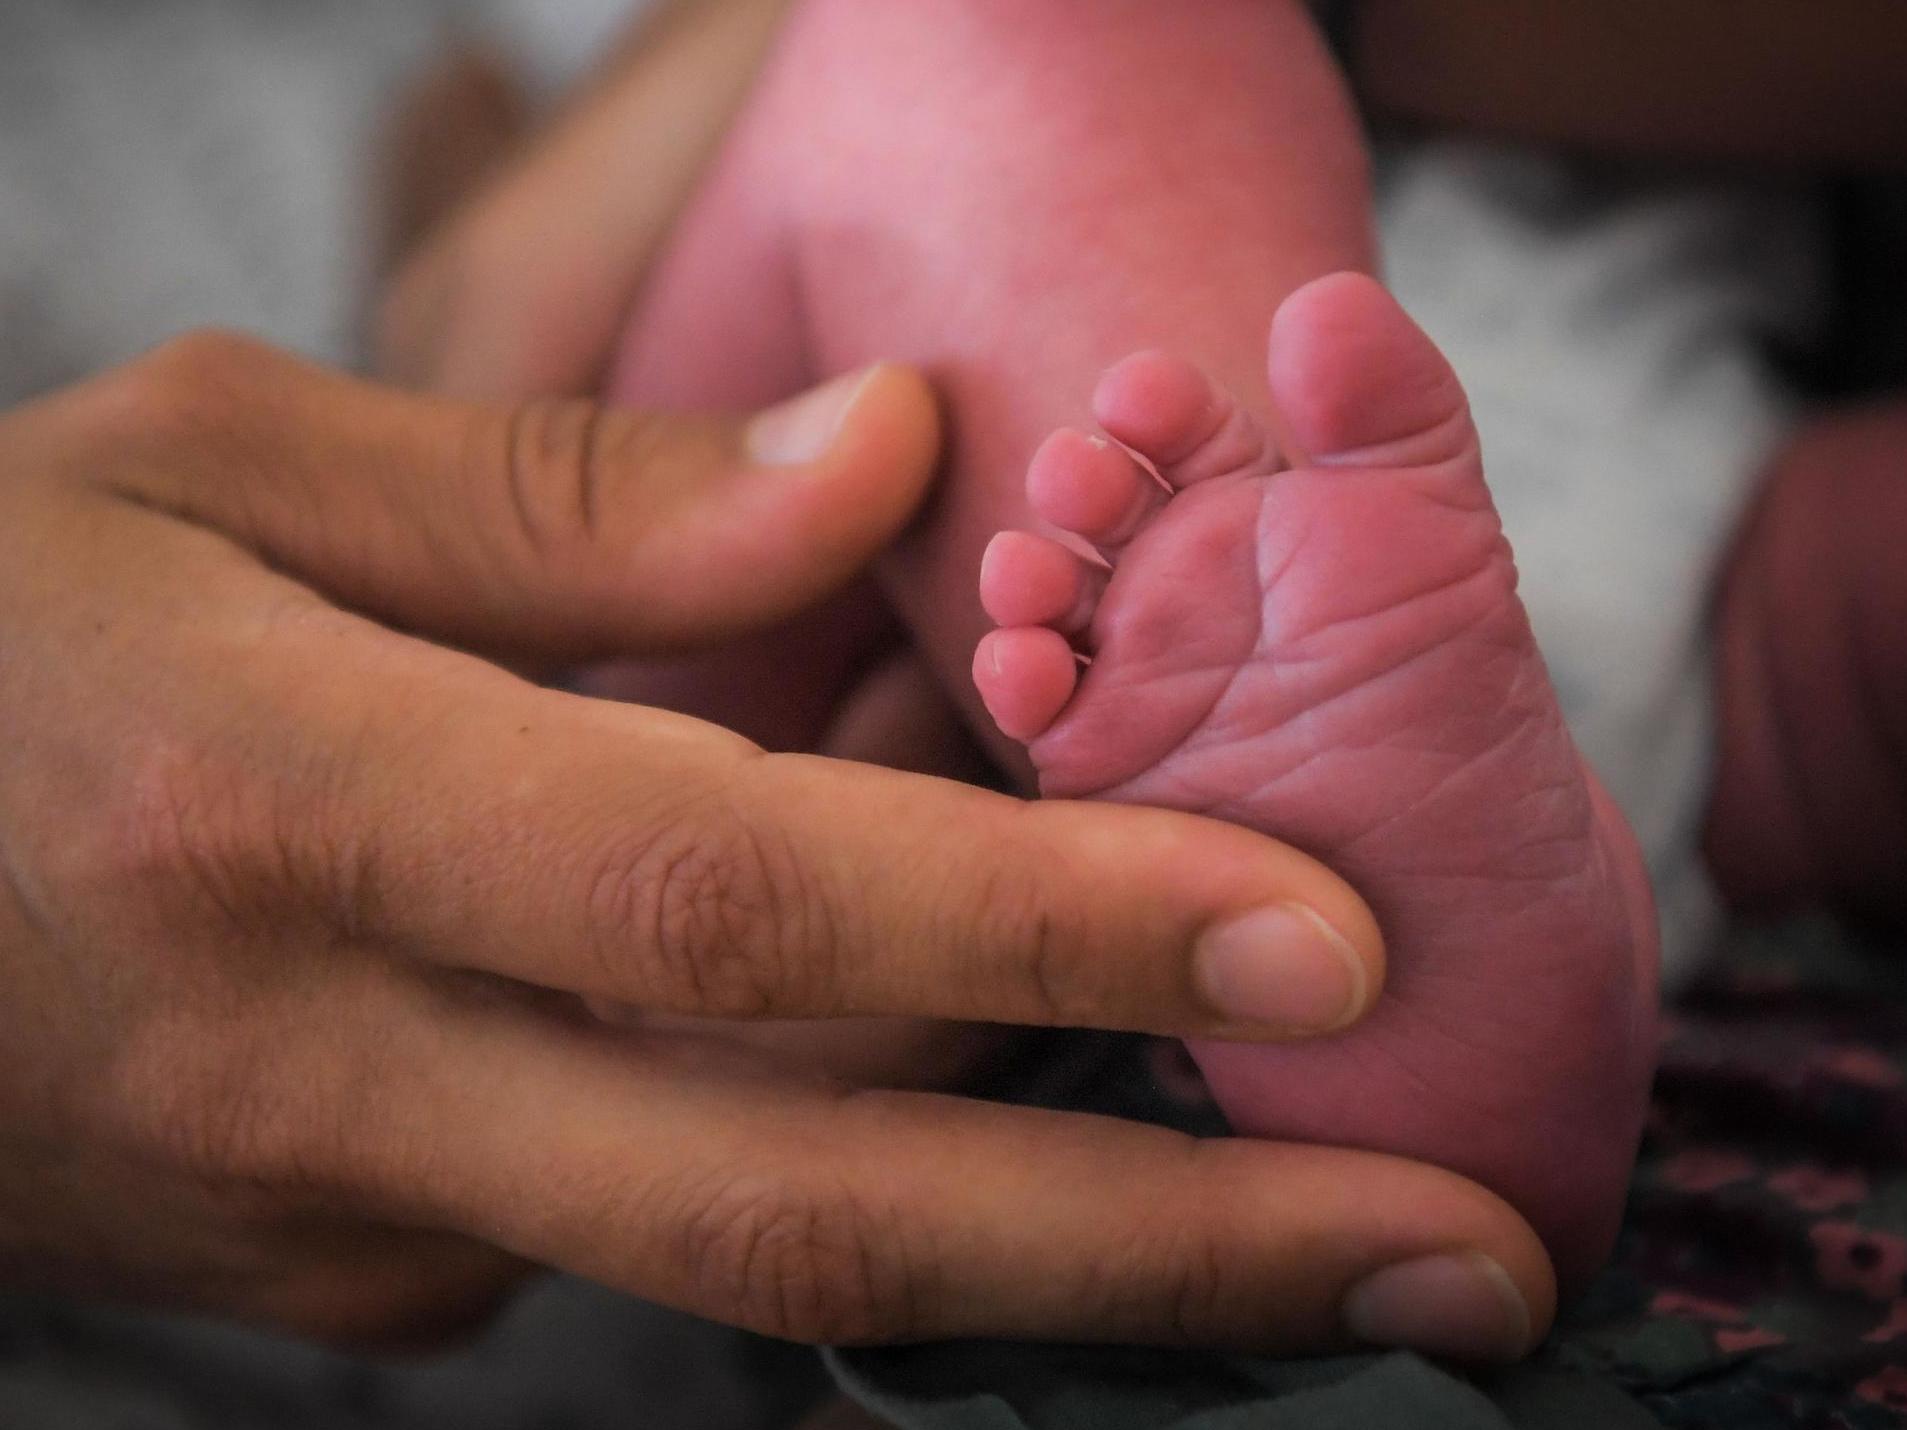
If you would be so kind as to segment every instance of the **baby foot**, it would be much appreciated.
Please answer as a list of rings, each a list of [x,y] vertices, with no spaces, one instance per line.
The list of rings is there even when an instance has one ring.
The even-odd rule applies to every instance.
[[[981,571],[982,600],[998,626],[976,653],[975,681],[1002,731],[1027,744],[1046,795],[1163,805],[1242,823],[1308,850],[1356,885],[1380,918],[1393,954],[1385,996],[1364,1024],[1316,1043],[1194,1045],[1218,1101],[1241,1133],[1377,1149],[1441,1164],[1492,1187],[1533,1221],[1566,1277],[1587,1274],[1607,1253],[1619,1216],[1652,1070],[1655,936],[1647,885],[1626,827],[1573,748],[1524,613],[1461,386],[1439,352],[1375,281],[1339,274],[1294,293],[1272,325],[1269,393],[1303,459],[1286,470],[1266,429],[1190,364],[1153,352],[1129,358],[1105,376],[1094,401],[1105,438],[1061,431],[1040,450],[1027,479],[1034,511],[1098,551],[1103,567],[1048,538],[1009,531],[995,539]]]

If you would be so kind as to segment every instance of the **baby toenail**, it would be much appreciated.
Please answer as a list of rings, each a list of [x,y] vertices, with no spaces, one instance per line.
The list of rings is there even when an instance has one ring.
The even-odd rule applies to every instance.
[[[1350,1291],[1343,1304],[1342,1318],[1347,1332],[1364,1343],[1472,1361],[1512,1361],[1531,1349],[1532,1322],[1527,1302],[1500,1264],[1480,1253],[1447,1253],[1401,1263],[1375,1273]]]
[[[1346,1026],[1363,1011],[1367,996],[1368,975],[1364,963],[1347,939],[1311,909],[1293,903],[1260,909],[1213,928],[1200,939],[1195,955],[1195,975],[1207,1001],[1229,1021],[1293,1032],[1326,1033]]]

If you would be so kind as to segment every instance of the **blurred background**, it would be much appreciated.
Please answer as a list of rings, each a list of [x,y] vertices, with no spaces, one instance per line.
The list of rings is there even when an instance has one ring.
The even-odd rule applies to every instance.
[[[644,0],[9,0],[0,7],[0,333],[0,402],[17,401],[137,352],[182,328],[210,323],[239,327],[328,360],[354,359],[381,235],[370,199],[378,172],[377,140],[403,85],[454,44],[506,57],[534,96],[555,96],[648,1]]]
[[[1580,739],[1635,822],[1661,887],[1675,983],[1690,979],[1717,934],[1718,909],[1695,858],[1709,716],[1701,635],[1707,588],[1689,577],[1720,548],[1763,461],[1804,402],[1907,385],[1907,200],[1899,183],[1805,175],[1667,173],[1414,135],[1380,136],[1380,199],[1391,281],[1471,384],[1530,607]],[[484,55],[517,77],[530,110],[555,99],[645,6],[642,0],[0,0],[0,409],[94,372],[190,326],[232,325],[339,365],[363,364],[367,313],[411,192],[393,188],[392,118],[419,77],[454,51]],[[735,1430],[790,1423],[823,1389],[814,1355],[703,1327],[593,1288],[552,1280],[529,1294],[467,1351],[415,1363],[369,1362],[212,1325],[0,1295],[0,1426],[258,1430],[302,1427],[648,1427]]]

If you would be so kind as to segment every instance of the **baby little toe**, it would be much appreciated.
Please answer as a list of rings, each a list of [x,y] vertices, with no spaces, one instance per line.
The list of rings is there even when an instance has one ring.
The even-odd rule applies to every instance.
[[[974,682],[990,715],[1006,737],[1023,742],[1034,740],[1050,728],[1071,698],[1078,681],[1078,660],[1065,638],[1052,629],[1037,626],[996,630],[984,637],[976,651],[973,672]]]
[[[982,604],[989,617],[1001,627],[1047,626],[1069,635],[1085,630],[1105,588],[1108,573],[1056,541],[1029,532],[1010,531],[999,533],[988,547],[981,564],[980,593]]]

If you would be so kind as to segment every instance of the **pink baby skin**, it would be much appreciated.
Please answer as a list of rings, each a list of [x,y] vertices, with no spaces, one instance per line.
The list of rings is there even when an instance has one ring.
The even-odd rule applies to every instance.
[[[1625,825],[1573,748],[1522,609],[1461,385],[1435,348],[1376,283],[1363,145],[1338,73],[1302,7],[1282,0],[806,0],[633,316],[610,396],[647,405],[749,409],[881,358],[920,364],[945,394],[951,452],[940,498],[869,589],[815,620],[647,692],[710,718],[768,711],[796,742],[825,712],[832,682],[884,637],[889,604],[1004,763],[1047,796],[1157,804],[1241,823],[1307,850],[1351,880],[1379,915],[1390,951],[1389,981],[1378,1010],[1350,1032],[1280,1044],[1200,1044],[1193,1053],[1241,1133],[1370,1148],[1444,1165],[1491,1187],[1531,1219],[1569,1280],[1605,1257],[1618,1221],[1653,1066],[1656,944],[1648,887]],[[1250,948],[1211,973],[1270,1020],[1329,1026],[1332,988],[1285,989],[1253,968]],[[765,662],[789,678],[764,694]]]

